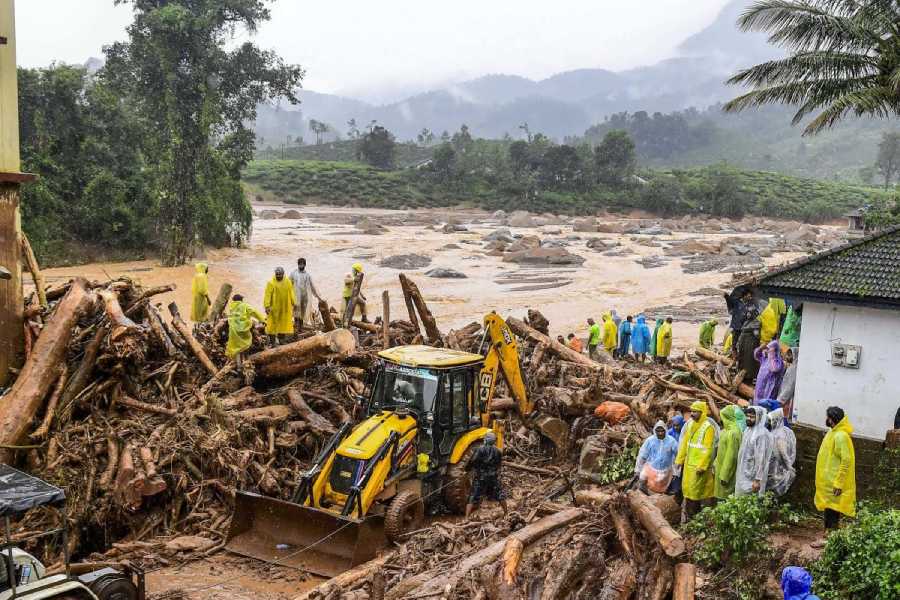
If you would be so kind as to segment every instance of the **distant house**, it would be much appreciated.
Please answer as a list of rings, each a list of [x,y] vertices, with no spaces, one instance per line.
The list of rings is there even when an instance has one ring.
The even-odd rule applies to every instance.
[[[848,220],[848,231],[852,233],[861,233],[866,231],[865,216],[865,212],[860,209],[849,212],[845,216]]]
[[[800,424],[824,427],[826,408],[833,405],[843,407],[859,435],[883,441],[900,404],[900,226],[882,231],[778,269],[763,276],[757,283],[761,293],[783,298],[796,305],[803,303],[803,313],[795,401],[796,419]]]

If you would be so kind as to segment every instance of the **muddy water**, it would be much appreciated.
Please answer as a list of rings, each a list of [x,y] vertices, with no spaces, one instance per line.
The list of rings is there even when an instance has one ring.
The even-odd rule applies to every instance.
[[[301,219],[255,220],[253,237],[247,249],[210,250],[205,259],[210,265],[210,288],[213,295],[223,281],[230,282],[246,299],[261,309],[264,287],[277,265],[292,271],[299,256],[305,256],[317,290],[335,306],[339,305],[344,276],[354,261],[363,263],[366,277],[363,290],[369,300],[370,316],[381,315],[381,290],[390,291],[392,318],[403,318],[405,310],[397,276],[401,271],[378,266],[381,259],[394,254],[417,254],[432,257],[431,266],[405,273],[414,277],[444,331],[478,320],[492,309],[505,316],[523,316],[529,307],[539,308],[550,321],[552,334],[586,333],[585,319],[614,307],[623,317],[654,306],[683,304],[696,299],[687,293],[705,287],[715,287],[731,279],[730,275],[716,272],[688,275],[681,272],[681,259],[674,258],[661,268],[647,269],[635,262],[638,258],[661,255],[661,249],[634,243],[631,235],[601,234],[580,234],[584,239],[597,236],[622,242],[621,248],[635,252],[632,256],[606,257],[585,247],[585,240],[572,242],[569,250],[588,259],[581,268],[525,269],[484,253],[480,239],[496,227],[485,213],[458,211],[453,215],[462,222],[475,221],[468,232],[446,234],[423,226],[421,222],[439,222],[447,213],[416,212],[416,225],[392,225],[384,235],[364,235],[348,222],[352,215],[366,214],[377,219],[399,214],[385,211],[300,206]],[[127,275],[147,286],[175,283],[179,289],[158,299],[164,303],[175,300],[185,315],[189,312],[192,265],[165,269],[152,260],[121,263],[100,263],[46,271],[50,284],[79,274],[95,280]],[[572,233],[570,226],[548,226],[541,228],[512,228],[513,233],[558,239]],[[699,325],[675,322],[675,347],[687,347],[696,341]],[[466,274],[468,279],[438,279],[425,277],[424,272],[435,267],[453,268]],[[677,233],[657,240],[704,237],[714,239],[720,235]],[[789,260],[791,255],[781,254],[767,261],[772,264]],[[537,279],[539,285],[514,281],[521,276]],[[514,288],[546,286],[551,288],[516,292]],[[555,287],[554,279],[571,280],[569,285]],[[441,249],[452,242],[459,249]],[[560,228],[561,234],[546,233]]]

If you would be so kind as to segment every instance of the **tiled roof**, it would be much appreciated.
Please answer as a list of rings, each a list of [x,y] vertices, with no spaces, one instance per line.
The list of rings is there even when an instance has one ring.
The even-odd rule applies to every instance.
[[[900,225],[874,234],[859,240],[804,259],[776,270],[764,276],[757,283],[771,294],[783,293],[787,295],[811,296],[837,302],[848,300],[854,303],[867,303],[900,305]]]

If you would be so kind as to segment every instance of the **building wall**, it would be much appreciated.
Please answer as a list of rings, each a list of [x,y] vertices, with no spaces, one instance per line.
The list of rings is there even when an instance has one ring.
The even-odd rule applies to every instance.
[[[0,172],[18,173],[20,169],[18,118],[16,76],[16,42],[14,12],[14,0],[0,0],[0,37],[8,38],[6,44],[0,45]]]
[[[887,431],[893,427],[894,416],[900,404],[900,311],[811,303],[804,304],[795,400],[797,419],[800,423],[824,427],[826,407],[837,406],[843,408],[858,435],[884,440]],[[861,345],[860,369],[831,366],[831,342]]]

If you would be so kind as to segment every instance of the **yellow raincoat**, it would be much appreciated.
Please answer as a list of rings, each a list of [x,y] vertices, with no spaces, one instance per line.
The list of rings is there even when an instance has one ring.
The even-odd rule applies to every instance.
[[[851,437],[853,428],[846,416],[825,435],[817,455],[815,480],[816,486],[814,502],[818,510],[832,509],[850,517],[856,517],[855,453]],[[834,489],[843,490],[839,496],[834,495]]]
[[[758,318],[761,324],[760,333],[760,345],[765,346],[776,336],[782,317],[786,315],[787,309],[784,300],[779,298],[770,298],[769,303]]]
[[[729,332],[723,343],[723,353],[728,354],[732,348],[733,340],[733,333]]]
[[[356,274],[363,272],[363,267],[361,263],[354,263],[352,266],[352,270],[350,274],[346,275],[344,279],[344,286],[342,292],[342,296],[345,301],[351,299]]]
[[[672,329],[672,324],[666,321],[661,326],[657,338],[657,343],[656,356],[661,357],[667,357],[671,354],[673,330]]]
[[[612,318],[611,312],[607,311],[603,316],[604,325],[603,326],[603,336],[602,340],[604,348],[608,351],[611,352],[617,348],[618,342],[617,328],[615,323]]]
[[[192,321],[197,322],[205,321],[208,315],[209,308],[208,291],[208,263],[200,262],[195,265],[196,273],[192,280],[191,287],[192,301],[190,317]]]
[[[268,314],[266,321],[266,333],[270,335],[292,334],[294,331],[293,310],[297,303],[292,283],[287,276],[278,281],[274,276],[266,285],[264,297],[264,305]]]
[[[715,475],[712,467],[715,453],[716,433],[716,428],[708,418],[708,407],[705,402],[697,401],[691,405],[691,410],[698,410],[701,414],[700,422],[694,422],[692,418],[684,427],[681,434],[678,453],[675,460],[675,465],[683,465],[682,486],[682,492],[685,498],[692,500],[703,500],[713,497],[715,486]],[[698,474],[698,470],[703,470],[702,474]]]
[[[228,312],[229,334],[226,349],[226,355],[231,358],[250,347],[252,343],[252,319],[257,319],[259,321],[265,321],[266,317],[254,309],[248,304],[242,301],[234,301],[229,304]]]

